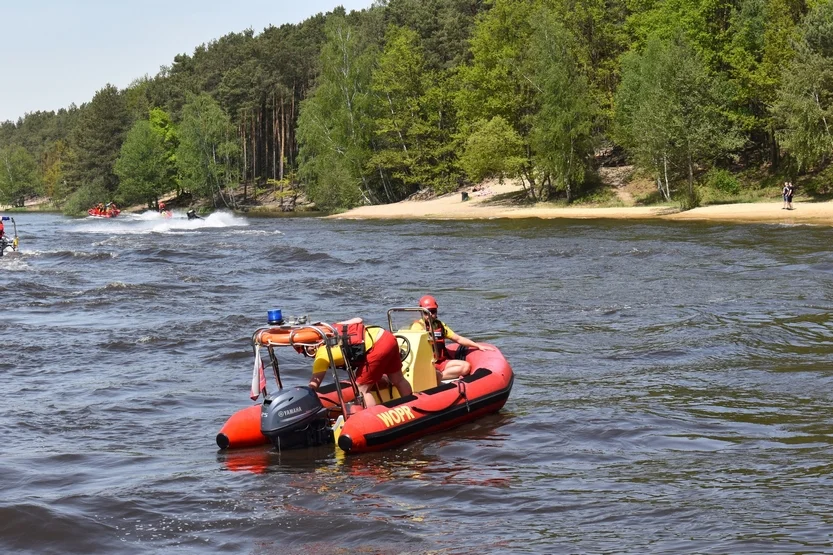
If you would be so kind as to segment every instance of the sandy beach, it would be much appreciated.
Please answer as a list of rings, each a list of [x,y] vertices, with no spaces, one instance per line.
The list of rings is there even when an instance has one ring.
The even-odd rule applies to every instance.
[[[608,218],[615,219],[654,219],[686,221],[722,221],[744,223],[805,224],[833,226],[833,202],[804,203],[798,198],[793,204],[794,210],[784,210],[782,201],[707,206],[683,212],[673,207],[644,207],[640,206],[600,208],[579,206],[558,208],[545,205],[518,206],[499,198],[503,195],[520,190],[520,186],[515,184],[491,184],[486,189],[486,194],[469,193],[469,199],[463,202],[461,193],[452,193],[429,200],[407,200],[392,204],[361,207],[328,217],[342,219],[451,219],[539,218],[544,219],[560,218],[581,219]]]

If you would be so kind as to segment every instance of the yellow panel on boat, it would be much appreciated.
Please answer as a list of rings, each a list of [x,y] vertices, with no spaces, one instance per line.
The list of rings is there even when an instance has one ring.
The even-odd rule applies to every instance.
[[[425,330],[417,331],[406,329],[397,331],[396,335],[405,337],[410,342],[410,353],[403,362],[403,374],[411,385],[414,392],[424,391],[437,386],[437,376],[433,361],[433,350],[429,340],[429,335]]]
[[[341,434],[344,424],[344,416],[340,414],[338,418],[333,426],[334,439],[336,447],[338,444],[338,440]],[[341,451],[340,447],[337,451]]]

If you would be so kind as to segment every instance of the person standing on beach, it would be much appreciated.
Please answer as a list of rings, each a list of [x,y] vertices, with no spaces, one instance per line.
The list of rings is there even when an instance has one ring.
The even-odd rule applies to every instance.
[[[785,181],[784,184],[782,191],[783,204],[782,209],[787,209],[788,204],[787,203],[788,194],[789,186],[789,182]]]
[[[787,191],[786,198],[787,210],[793,210],[792,202],[795,188],[792,182],[787,182],[786,192]]]

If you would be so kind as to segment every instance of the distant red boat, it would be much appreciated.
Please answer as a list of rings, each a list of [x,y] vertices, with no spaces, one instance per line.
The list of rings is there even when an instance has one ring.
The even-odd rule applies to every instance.
[[[106,209],[102,210],[98,208],[92,208],[88,210],[88,215],[93,217],[102,218],[112,218],[117,217],[120,213],[120,209],[114,208]]]
[[[276,353],[278,347],[289,346],[309,356],[328,355],[333,375],[339,375],[334,360],[347,360],[340,352],[335,358],[332,353],[343,348],[344,338],[339,334],[338,326],[318,323],[276,326],[257,330],[253,336],[257,370],[260,364],[260,349],[265,348],[269,356],[263,358],[273,370],[279,390],[271,394],[267,393],[262,372],[259,381],[253,376],[254,393],[259,386],[263,399],[262,403],[239,410],[223,426],[216,438],[220,449],[234,449],[271,443],[281,449],[333,444],[346,453],[357,453],[387,449],[461,424],[501,410],[508,398],[514,381],[513,370],[499,350],[461,353],[474,369],[469,376],[438,384],[433,362],[433,347],[430,334],[407,327],[395,332],[400,348],[403,374],[412,386],[414,394],[400,398],[396,387],[380,383],[373,392],[378,404],[367,409],[356,402],[354,374],[346,368],[338,380],[315,391],[306,386],[282,387]],[[396,308],[388,310],[389,328],[393,331],[391,313],[399,311],[418,312],[421,318],[430,319],[430,314],[422,308]],[[452,354],[456,355],[459,346],[451,346]]]

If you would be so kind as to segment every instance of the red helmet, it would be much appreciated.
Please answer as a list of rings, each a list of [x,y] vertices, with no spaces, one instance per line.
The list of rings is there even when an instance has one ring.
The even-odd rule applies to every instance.
[[[433,296],[429,295],[424,295],[419,301],[419,306],[426,309],[431,310],[438,310],[438,305],[436,300]]]
[[[160,202],[159,204],[159,208],[162,209],[164,209],[166,206],[164,202]]]

